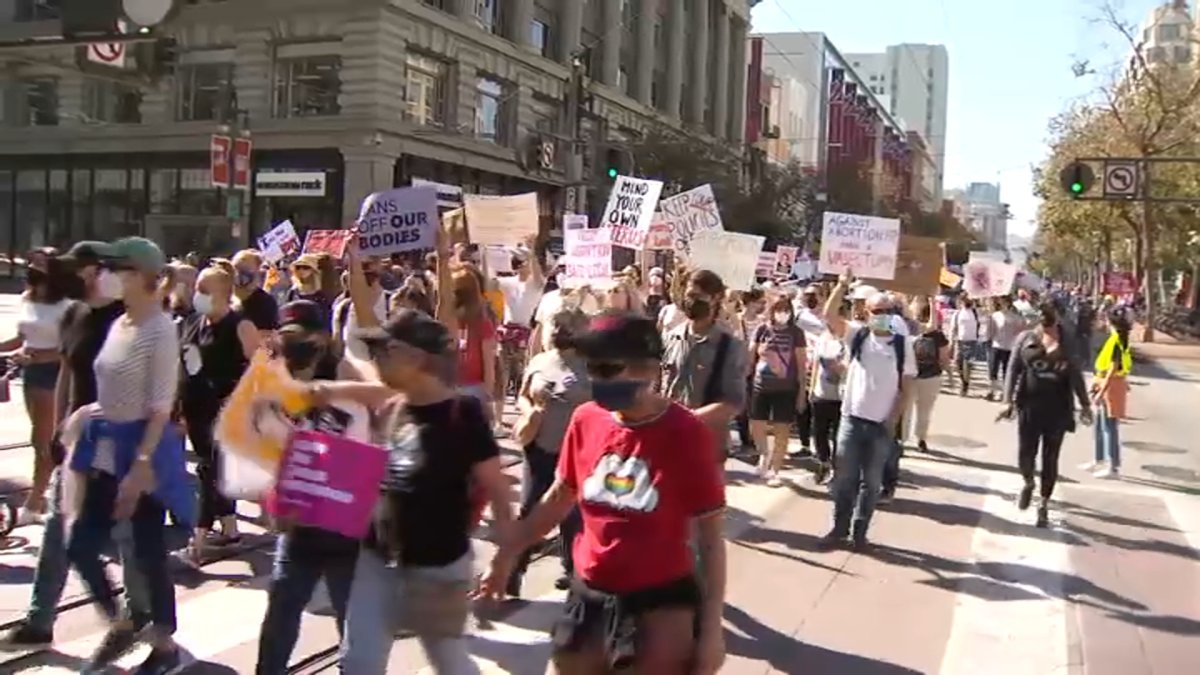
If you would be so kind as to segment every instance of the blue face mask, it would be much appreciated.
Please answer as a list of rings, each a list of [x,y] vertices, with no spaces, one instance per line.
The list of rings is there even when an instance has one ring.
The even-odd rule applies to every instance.
[[[639,393],[645,384],[636,380],[602,380],[592,379],[591,383],[593,400],[601,407],[611,411],[618,411],[627,410],[635,404]]]

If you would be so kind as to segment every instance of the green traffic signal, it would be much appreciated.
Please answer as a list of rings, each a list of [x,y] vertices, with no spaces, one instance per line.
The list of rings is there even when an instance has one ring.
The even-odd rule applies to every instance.
[[[614,180],[618,177],[619,173],[618,169],[614,167],[611,167],[607,170],[607,174],[609,178]]]
[[[1080,182],[1073,182],[1070,187],[1071,192],[1075,194],[1081,194],[1084,190],[1084,185]]]

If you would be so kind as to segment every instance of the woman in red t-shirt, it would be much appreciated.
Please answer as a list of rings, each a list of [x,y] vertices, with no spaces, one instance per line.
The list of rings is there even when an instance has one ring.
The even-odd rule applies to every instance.
[[[725,497],[720,466],[696,459],[715,455],[713,434],[689,410],[653,392],[652,384],[660,378],[663,341],[653,320],[633,313],[608,311],[592,319],[587,331],[573,341],[579,353],[585,357],[594,400],[576,409],[563,440],[555,482],[530,516],[519,524],[512,539],[503,543],[481,585],[482,595],[502,598],[516,555],[540,540],[578,505],[584,526],[574,542],[575,577],[555,633],[555,671],[566,674],[603,672],[635,665],[639,672],[717,673],[725,654],[721,622],[726,578],[723,516]],[[689,542],[695,528],[703,578],[697,579],[697,567]]]
[[[457,383],[460,392],[477,398],[483,406],[485,411],[491,412],[491,393],[494,389],[496,373],[495,366],[497,350],[495,323],[489,316],[486,302],[482,290],[481,274],[469,267],[461,267],[453,273],[451,280],[454,294],[454,305],[457,318],[458,374]]]

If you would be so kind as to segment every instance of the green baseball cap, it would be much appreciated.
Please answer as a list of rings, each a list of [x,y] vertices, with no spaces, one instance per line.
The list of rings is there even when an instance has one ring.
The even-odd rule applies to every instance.
[[[159,273],[166,267],[167,262],[166,257],[160,248],[151,240],[140,237],[127,237],[116,241],[111,244],[113,257],[141,271]]]

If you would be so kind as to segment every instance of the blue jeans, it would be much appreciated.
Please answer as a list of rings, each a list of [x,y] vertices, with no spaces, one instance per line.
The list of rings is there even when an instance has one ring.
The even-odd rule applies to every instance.
[[[1094,431],[1095,462],[1102,462],[1107,461],[1113,469],[1119,469],[1121,464],[1119,425],[1120,420],[1109,417],[1105,408],[1102,404],[1098,410]]]
[[[302,614],[312,595],[318,582],[324,577],[336,617],[339,636],[342,632],[354,574],[357,550],[346,548],[336,541],[328,548],[340,550],[318,550],[323,543],[320,539],[332,540],[336,535],[301,528],[283,535],[278,538],[271,582],[268,589],[268,607],[262,623],[256,671],[257,675],[282,675],[287,672],[290,658],[299,635]]]
[[[62,467],[53,473],[48,495],[49,515],[46,523],[32,587],[30,608],[26,621],[32,628],[48,631],[52,630],[56,617],[57,607],[66,583],[69,567],[67,555],[64,518],[61,507],[62,497]],[[119,523],[113,533],[121,561],[128,608],[131,616],[138,618],[149,617],[150,613],[145,580],[137,568],[133,551],[132,536],[127,523]]]
[[[852,518],[865,533],[869,524],[882,484],[884,470],[896,447],[894,429],[884,424],[850,416],[843,415],[839,428],[834,474],[830,489],[834,505],[834,531],[842,536],[849,534]]]
[[[116,523],[113,516],[119,485],[117,477],[94,470],[87,478],[82,508],[73,528],[67,550],[67,556],[104,614],[111,619],[119,618],[120,613],[100,555],[111,539]],[[165,536],[165,507],[152,495],[141,495],[130,521],[136,565],[145,578],[150,602],[150,613],[155,627],[160,633],[171,634],[176,630],[175,589],[169,572]]]

